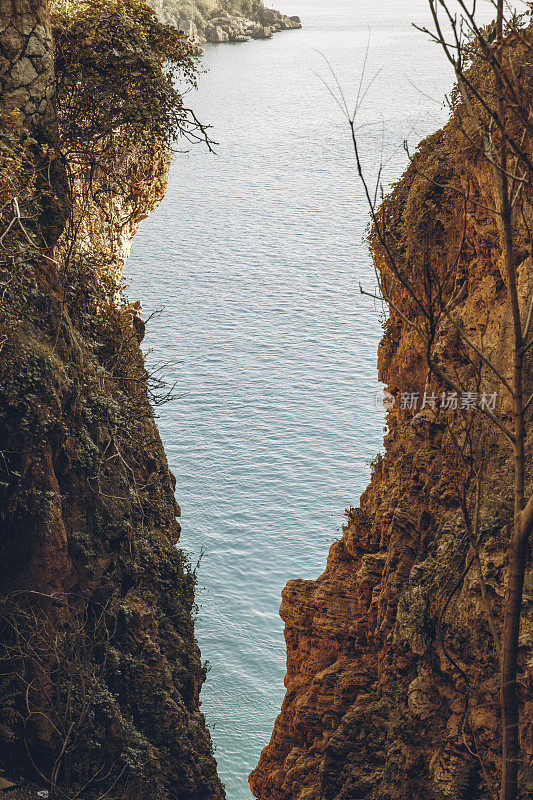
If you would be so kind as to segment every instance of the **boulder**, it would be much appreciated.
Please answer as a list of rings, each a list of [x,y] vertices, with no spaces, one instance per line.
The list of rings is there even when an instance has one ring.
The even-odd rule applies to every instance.
[[[235,18],[232,22],[231,29],[235,34],[240,35],[244,35],[246,31],[250,24],[248,20],[240,18]]]
[[[290,17],[283,15],[281,22],[282,29],[288,30],[295,29],[300,29],[302,26],[301,21],[299,17]]]
[[[37,78],[38,74],[29,58],[20,58],[13,67],[11,71],[11,77],[13,86],[16,88],[23,86],[28,86],[34,82]]]
[[[255,39],[268,39],[272,37],[272,30],[269,26],[262,27],[262,26],[253,32],[252,37]]]
[[[22,50],[25,39],[13,26],[11,26],[0,35],[0,44],[7,59],[12,59]],[[36,37],[30,37],[30,43],[34,38]],[[31,53],[27,53],[27,55],[31,55]]]
[[[272,9],[265,8],[259,12],[258,17],[262,25],[266,27],[271,27],[275,31],[301,28],[301,20],[298,16],[290,17]]]
[[[258,18],[263,25],[264,26],[270,26],[280,22],[282,15],[281,13],[272,9],[266,8],[261,10],[258,14]]]
[[[229,34],[225,31],[218,25],[208,25],[205,30],[205,34],[207,41],[214,43],[224,43],[229,41]]]

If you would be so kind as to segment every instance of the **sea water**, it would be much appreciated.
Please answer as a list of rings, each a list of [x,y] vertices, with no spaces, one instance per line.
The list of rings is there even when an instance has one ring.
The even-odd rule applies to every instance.
[[[379,390],[376,365],[382,318],[382,306],[359,292],[375,290],[373,267],[364,241],[370,214],[355,167],[348,126],[336,102],[339,81],[351,109],[355,101],[368,48],[364,86],[373,81],[357,120],[359,144],[369,185],[374,184],[381,163],[385,182],[397,180],[406,166],[404,139],[413,146],[447,119],[443,96],[453,86],[451,70],[438,46],[411,25],[431,25],[426,0],[278,0],[277,8],[302,17],[303,29],[280,33],[270,40],[206,46],[198,90],[185,98],[218,143],[215,156],[199,145],[174,157],[166,199],[139,231],[127,269],[130,299],[141,298],[146,315],[162,310],[148,325],[145,346],[154,349],[148,360],[175,388],[177,399],[159,409],[159,424],[183,513],[181,542],[195,564],[200,554],[197,633],[203,656],[212,667],[201,697],[229,800],[250,799],[247,777],[268,741],[284,695],[285,647],[278,611],[282,587],[290,577],[315,578],[324,570],[329,544],[341,535],[344,509],[356,504],[369,479],[370,461],[382,447],[384,415],[375,398]]]

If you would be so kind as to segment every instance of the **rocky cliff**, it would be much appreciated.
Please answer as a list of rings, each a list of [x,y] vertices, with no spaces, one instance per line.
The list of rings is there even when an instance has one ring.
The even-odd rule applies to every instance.
[[[251,38],[258,39],[269,39],[275,33],[284,30],[298,29],[302,27],[300,18],[296,16],[288,16],[272,9],[266,8],[261,0],[245,0],[234,2],[211,2],[207,0],[199,0],[195,3],[188,0],[151,0],[150,4],[163,23],[175,27],[200,44],[207,42],[218,43],[247,41]]]
[[[9,798],[41,797],[212,800],[224,797],[198,697],[205,674],[193,629],[195,575],[177,545],[179,508],[174,498],[175,480],[169,469],[151,408],[156,381],[147,372],[141,347],[144,330],[139,303],[127,303],[121,291],[121,272],[130,241],[140,222],[159,204],[166,187],[168,151],[159,137],[143,133],[143,123],[135,129],[111,125],[97,140],[87,137],[82,96],[99,97],[92,120],[105,108],[97,85],[84,86],[92,64],[74,65],[64,32],[55,75],[50,20],[46,1],[2,0],[0,7],[1,80],[0,181],[2,193],[0,216],[0,451],[0,773],[0,789],[10,788]],[[105,51],[96,66],[113,111],[120,102]],[[79,43],[84,58],[100,41],[92,24]],[[66,101],[65,70],[76,67],[74,107]],[[68,112],[75,118],[76,147],[69,135]],[[122,52],[114,60],[122,75],[127,68]],[[126,17],[125,31],[131,34],[134,17]],[[96,7],[100,22],[106,9]]]
[[[384,455],[374,461],[372,479],[357,508],[348,510],[342,538],[331,547],[325,571],[316,581],[290,580],[282,594],[281,616],[284,621],[287,652],[286,695],[270,741],[249,781],[259,800],[442,800],[446,798],[494,798],[497,794],[501,734],[498,697],[498,664],[461,503],[464,475],[460,452],[467,437],[483,447],[484,478],[480,498],[480,564],[496,625],[500,625],[509,532],[512,518],[512,452],[478,412],[443,405],[441,395],[448,392],[428,370],[423,343],[407,320],[417,318],[412,297],[391,272],[386,255],[375,230],[371,238],[376,265],[394,302],[379,350],[379,375],[391,395]],[[397,257],[419,289],[429,274],[448,280],[448,300],[457,320],[505,376],[510,376],[509,346],[511,322],[501,268],[500,242],[492,208],[492,174],[474,146],[463,136],[460,104],[447,126],[424,142],[382,209]],[[533,595],[530,577],[523,612],[520,660],[522,796],[531,798],[533,746],[532,677]],[[482,391],[499,393],[498,408],[504,419],[511,413],[510,402],[481,363],[474,369],[452,323],[440,328],[434,351],[449,365],[458,383],[479,400]],[[522,312],[526,316],[533,278],[527,232],[522,228],[519,289]],[[527,368],[527,395],[531,390],[533,373],[530,353]],[[528,450],[530,455],[533,427],[529,425]],[[422,408],[423,396],[436,397]]]

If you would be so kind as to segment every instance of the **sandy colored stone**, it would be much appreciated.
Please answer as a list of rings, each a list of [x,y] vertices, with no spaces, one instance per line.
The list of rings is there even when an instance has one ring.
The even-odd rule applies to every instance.
[[[0,43],[3,51],[7,58],[13,58],[16,54],[20,52],[24,44],[25,39],[11,24],[0,36]]]
[[[1,96],[5,107],[8,111],[14,110],[16,108],[23,108],[29,99],[30,96],[27,88],[22,88],[10,92],[6,92]]]
[[[25,52],[26,56],[31,56],[42,57],[47,51],[42,41],[34,33],[29,39],[26,45]]]
[[[21,58],[16,62],[11,71],[11,77],[14,87],[17,88],[23,86],[30,86],[37,79],[38,74],[29,58]]]

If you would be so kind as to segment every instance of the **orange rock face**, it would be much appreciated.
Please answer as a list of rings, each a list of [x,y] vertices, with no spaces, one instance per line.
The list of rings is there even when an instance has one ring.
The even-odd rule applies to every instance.
[[[174,484],[158,432],[149,396],[150,381],[140,344],[145,331],[139,303],[125,304],[121,291],[121,271],[130,241],[140,221],[156,207],[164,195],[169,157],[159,142],[147,137],[135,145],[115,135],[116,150],[107,150],[105,167],[132,195],[117,193],[115,185],[80,170],[71,185],[73,202],[49,192],[43,202],[42,177],[35,179],[37,140],[29,148],[17,113],[0,120],[0,180],[2,192],[17,192],[28,230],[42,233],[48,249],[45,255],[19,227],[8,227],[16,204],[2,201],[0,231],[10,233],[0,251],[1,310],[0,333],[0,773],[22,788],[16,797],[35,798],[39,789],[52,797],[119,800],[221,800],[224,796],[198,694],[206,676],[193,630],[195,576],[177,545],[180,530]],[[26,26],[20,47],[27,48],[36,25],[52,53],[51,32],[40,24],[42,1],[0,2],[0,32]],[[47,228],[30,227],[37,218]],[[0,81],[0,93],[11,90]],[[68,216],[68,232],[61,239]]]
[[[389,414],[384,456],[375,462],[371,482],[357,509],[349,509],[341,540],[331,547],[325,571],[316,581],[291,580],[284,589],[280,614],[284,621],[287,652],[286,695],[270,741],[250,777],[252,792],[261,800],[432,800],[493,797],[498,778],[500,739],[497,662],[475,569],[468,568],[472,555],[459,500],[464,477],[451,431],[460,430],[466,416],[439,408],[400,410],[401,392],[440,392],[444,389],[430,376],[418,334],[392,309],[379,354],[380,377],[397,400]],[[445,275],[454,270],[451,293],[457,318],[507,375],[510,368],[506,347],[510,323],[499,265],[498,237],[493,218],[474,202],[468,212],[461,258],[457,258],[465,224],[464,201],[446,187],[468,186],[477,202],[490,205],[490,176],[474,156],[461,157],[461,135],[452,119],[446,128],[426,141],[387,203],[404,260],[412,258],[414,276],[422,253],[428,253],[436,270]],[[482,532],[479,556],[495,620],[501,619],[509,520],[513,520],[510,451],[479,417],[467,419],[479,442],[484,437],[486,470],[481,503]],[[522,716],[521,733],[525,765],[532,763],[531,705],[527,698],[531,685],[531,618],[524,614],[525,646],[521,653]],[[476,390],[475,376],[451,324],[440,331],[437,346],[467,390]],[[394,282],[378,244],[374,243],[377,263],[400,311],[410,314],[410,296]],[[531,264],[525,259],[521,267],[521,301],[525,309],[531,290]],[[444,187],[435,206],[434,189],[421,175],[429,175]],[[482,371],[483,386],[497,391],[491,376]],[[500,398],[503,415],[509,411],[506,398]]]

